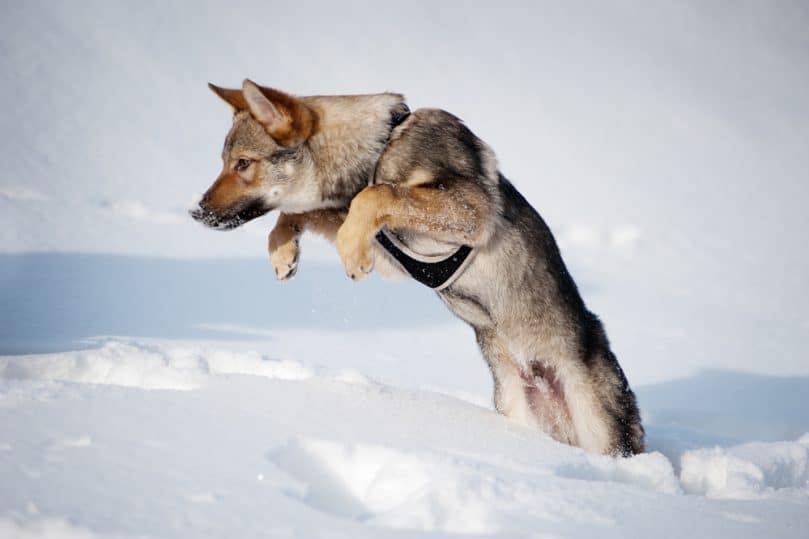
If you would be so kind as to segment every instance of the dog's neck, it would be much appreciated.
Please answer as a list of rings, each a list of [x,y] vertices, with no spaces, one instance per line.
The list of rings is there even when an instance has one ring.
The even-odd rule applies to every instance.
[[[322,200],[334,207],[347,207],[351,199],[368,184],[376,163],[385,147],[393,126],[391,113],[397,106],[404,104],[404,97],[399,94],[386,93],[382,94],[342,96],[314,96],[303,99],[318,113],[318,131],[308,141],[315,162],[316,179]]]

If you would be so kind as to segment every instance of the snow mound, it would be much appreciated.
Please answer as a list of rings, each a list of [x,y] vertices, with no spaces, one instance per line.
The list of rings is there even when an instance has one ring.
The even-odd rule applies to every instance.
[[[666,494],[678,494],[682,492],[677,478],[671,463],[664,455],[658,452],[639,454],[629,458],[613,458],[600,455],[585,454],[583,460],[564,464],[556,472],[559,476],[575,479],[613,482],[631,484],[646,489]]]
[[[448,455],[442,452],[416,451],[369,444],[341,443],[316,439],[296,438],[270,452],[267,458],[298,482],[298,487],[289,489],[288,495],[319,511],[382,528],[459,533],[501,533],[519,530],[524,520],[553,522],[576,521],[611,526],[615,524],[611,516],[595,509],[587,500],[567,495],[560,485],[568,476],[552,473],[546,469],[496,465],[470,456]],[[664,493],[681,493],[669,461],[659,453],[632,459],[593,458],[593,465],[588,472],[579,471],[581,478],[604,479],[651,487]]]
[[[794,442],[753,442],[725,449],[720,448],[692,450],[684,453],[681,458],[681,483],[686,493],[704,495],[711,498],[744,499],[755,499],[767,494],[800,490],[809,495],[809,433]]]
[[[201,387],[210,376],[225,374],[244,374],[286,380],[299,380],[308,378],[313,375],[310,369],[295,361],[269,359],[255,352],[237,353],[213,349],[205,350],[198,348],[157,348],[138,343],[111,340],[94,349],[48,354],[0,357],[0,379],[53,380],[155,389],[191,390]]]
[[[212,374],[237,374],[250,375],[282,380],[303,380],[314,376],[314,371],[300,362],[288,359],[275,359],[264,356],[256,352],[236,353],[219,349],[202,349],[183,350],[175,350],[175,354],[184,354],[190,357],[198,358],[207,364],[208,371]]]

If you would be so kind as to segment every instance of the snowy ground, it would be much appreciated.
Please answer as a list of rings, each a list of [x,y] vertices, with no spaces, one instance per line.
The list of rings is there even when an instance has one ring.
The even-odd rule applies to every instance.
[[[809,158],[809,13],[801,3],[722,6],[700,2],[642,6],[633,2],[501,3],[493,13],[490,3],[352,3],[192,2],[53,2],[4,4],[0,21],[0,156],[4,164],[0,177],[0,537],[434,537],[462,534],[508,537],[808,537],[809,522],[809,251],[806,244]],[[411,282],[347,281],[330,246],[307,238],[296,280],[276,284],[263,251],[272,215],[226,235],[206,230],[186,217],[185,208],[215,178],[229,115],[205,84],[237,85],[245,76],[301,94],[401,90],[413,107],[440,106],[457,114],[495,148],[505,173],[547,219],[589,306],[601,316],[642,409],[649,453],[625,460],[590,455],[505,420],[491,409],[491,381],[469,329],[451,317],[430,292]]]
[[[359,334],[279,331],[267,343],[222,343],[108,339],[82,352],[6,357],[0,360],[0,420],[4,426],[0,443],[2,530],[24,534],[65,527],[78,534],[172,537],[378,537],[384,532],[411,538],[416,532],[490,534],[503,536],[661,536],[806,537],[809,505],[809,434],[783,441],[721,444],[710,424],[724,416],[746,424],[737,414],[757,386],[798,406],[790,410],[762,408],[747,434],[754,432],[756,420],[771,419],[792,432],[806,427],[807,379],[771,379],[714,372],[667,384],[637,387],[650,433],[650,452],[627,460],[596,456],[554,442],[543,435],[507,421],[487,407],[486,376],[476,363],[469,333],[453,326],[418,332],[392,332]],[[703,384],[738,394],[701,406],[683,399],[696,395]],[[466,383],[446,377],[447,387],[424,372],[442,360],[444,373],[464,367]],[[351,368],[372,361],[385,364],[372,369]],[[401,381],[397,372],[404,364],[413,371]],[[258,350],[296,350],[262,356]]]

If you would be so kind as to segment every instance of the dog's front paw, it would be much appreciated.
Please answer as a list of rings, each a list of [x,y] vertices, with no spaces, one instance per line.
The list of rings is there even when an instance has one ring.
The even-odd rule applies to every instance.
[[[295,274],[297,270],[299,257],[299,243],[297,238],[278,246],[275,250],[270,252],[271,262],[276,276],[279,281],[291,279]]]
[[[336,240],[336,247],[344,266],[347,276],[354,280],[359,280],[364,279],[373,270],[374,262],[373,252],[371,248],[371,244],[367,234],[356,232],[344,225],[339,229]]]

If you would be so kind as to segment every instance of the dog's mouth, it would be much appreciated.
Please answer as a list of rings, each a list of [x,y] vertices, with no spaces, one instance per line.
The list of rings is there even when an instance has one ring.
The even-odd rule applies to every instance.
[[[228,216],[223,216],[214,211],[207,208],[201,203],[198,207],[189,210],[189,213],[192,218],[213,229],[218,230],[231,230],[240,226],[273,210],[275,208],[259,200],[248,204],[236,213]]]

